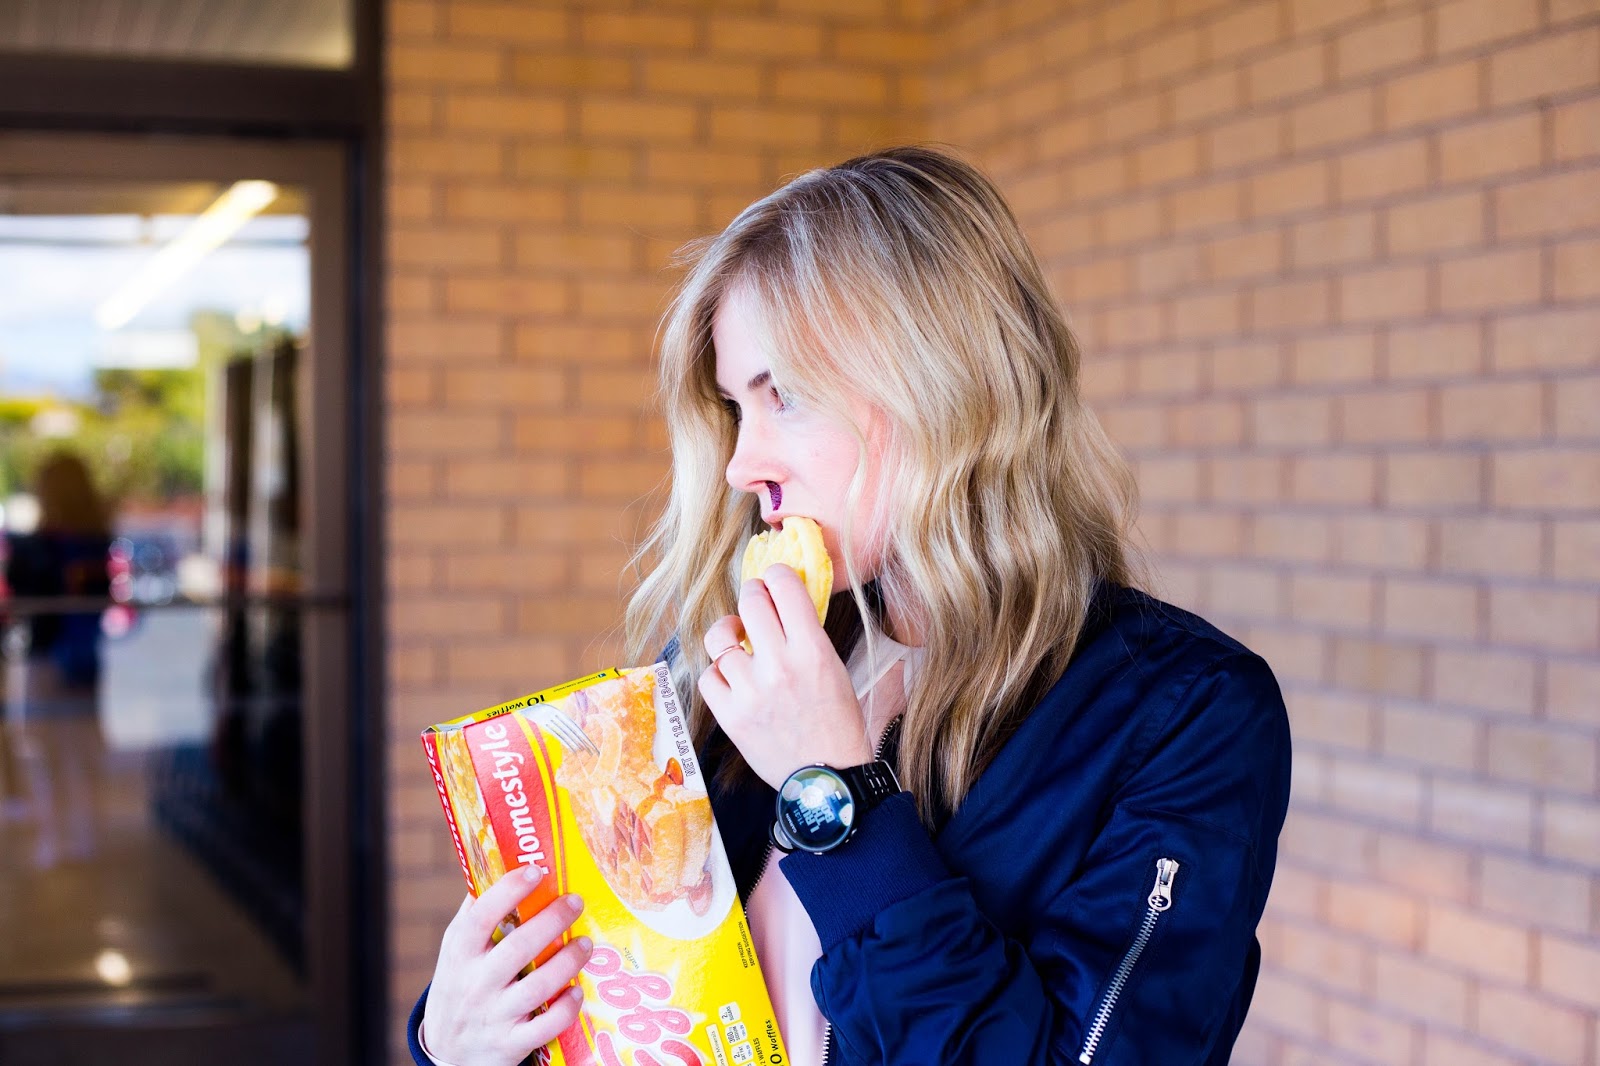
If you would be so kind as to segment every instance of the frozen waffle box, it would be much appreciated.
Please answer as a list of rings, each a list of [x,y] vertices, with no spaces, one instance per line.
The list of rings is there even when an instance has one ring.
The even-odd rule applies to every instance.
[[[541,963],[572,937],[587,935],[596,949],[579,977],[585,996],[579,1021],[544,1050],[542,1062],[588,1066],[782,1066],[787,1059],[695,753],[664,662],[649,667],[607,670],[423,730],[422,742],[463,871],[475,896],[511,869],[536,864],[546,875],[502,931],[569,891],[583,897],[585,910],[563,939],[543,949]]]

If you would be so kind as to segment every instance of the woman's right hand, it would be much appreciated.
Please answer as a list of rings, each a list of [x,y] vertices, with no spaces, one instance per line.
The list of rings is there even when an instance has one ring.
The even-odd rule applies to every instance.
[[[517,975],[549,944],[562,934],[582,911],[582,901],[575,895],[559,897],[496,943],[491,938],[498,924],[540,883],[541,871],[531,866],[507,872],[477,900],[468,895],[444,933],[421,1027],[428,1052],[440,1061],[465,1066],[513,1066],[560,1035],[577,1019],[582,1000],[581,987],[561,988],[574,979],[593,953],[588,937],[576,938],[523,978]],[[532,1013],[558,993],[559,997],[537,1016]]]

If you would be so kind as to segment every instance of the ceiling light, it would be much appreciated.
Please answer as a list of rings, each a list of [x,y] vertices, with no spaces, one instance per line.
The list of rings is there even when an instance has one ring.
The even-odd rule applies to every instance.
[[[107,984],[119,987],[129,985],[133,976],[131,964],[123,952],[107,949],[99,953],[94,964],[98,976]]]
[[[149,258],[138,273],[96,309],[94,317],[103,330],[118,330],[130,321],[162,290],[191,269],[208,254],[225,242],[247,222],[273,202],[279,194],[278,186],[268,181],[253,180],[236,182],[188,226],[184,231]]]

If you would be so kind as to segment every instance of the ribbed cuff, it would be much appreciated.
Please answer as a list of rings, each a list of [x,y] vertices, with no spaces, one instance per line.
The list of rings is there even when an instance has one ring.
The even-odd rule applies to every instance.
[[[836,851],[821,855],[797,851],[780,860],[780,867],[811,918],[825,952],[870,926],[879,912],[952,876],[918,816],[911,794],[903,791],[871,811],[862,821],[856,834]]]
[[[416,1066],[435,1066],[434,1061],[421,1043],[421,1031],[429,989],[425,988],[412,1010],[407,1026],[408,1045]]]

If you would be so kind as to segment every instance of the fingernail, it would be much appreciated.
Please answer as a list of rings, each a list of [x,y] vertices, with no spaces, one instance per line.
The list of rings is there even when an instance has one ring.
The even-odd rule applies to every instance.
[[[586,936],[579,936],[575,941],[579,947],[581,952],[585,954],[589,954],[593,948],[592,940]]]
[[[582,1001],[584,997],[584,992],[581,985],[574,985],[572,989],[572,993],[576,1001]]]
[[[584,903],[581,897],[576,894],[569,894],[566,898],[567,904],[572,908],[575,913],[581,913],[584,907]]]
[[[522,868],[522,872],[524,879],[535,884],[543,878],[543,872],[538,866],[530,864]]]

